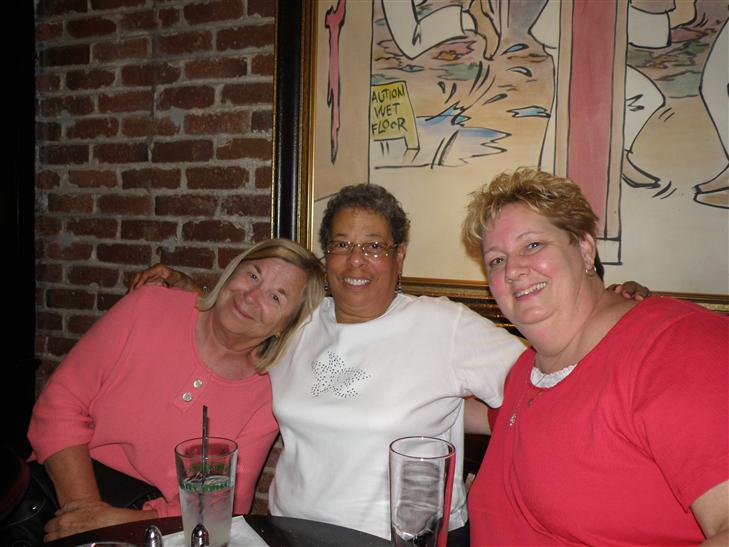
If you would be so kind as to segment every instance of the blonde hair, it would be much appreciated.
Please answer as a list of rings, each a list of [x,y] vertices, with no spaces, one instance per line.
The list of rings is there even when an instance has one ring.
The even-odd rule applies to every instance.
[[[279,335],[272,335],[262,343],[256,368],[260,374],[272,367],[286,350],[294,332],[305,323],[324,296],[323,284],[324,280],[323,266],[313,253],[294,242],[283,239],[270,239],[256,245],[233,258],[222,272],[214,288],[207,294],[198,298],[197,307],[201,311],[207,311],[214,307],[221,291],[240,264],[247,261],[277,258],[295,266],[306,274],[306,284],[301,302]]]
[[[506,205],[513,203],[522,204],[546,218],[555,226],[567,232],[572,242],[577,243],[587,235],[596,238],[596,223],[598,219],[578,186],[569,179],[558,177],[542,171],[523,167],[510,174],[504,173],[497,176],[488,184],[472,193],[462,231],[463,237],[468,246],[480,249],[484,232],[490,223]]]

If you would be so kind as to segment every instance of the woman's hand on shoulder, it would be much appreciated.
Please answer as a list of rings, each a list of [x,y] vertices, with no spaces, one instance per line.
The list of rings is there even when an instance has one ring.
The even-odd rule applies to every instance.
[[[160,263],[134,274],[129,285],[128,293],[144,285],[157,285],[178,288],[194,292],[203,293],[202,289],[190,278],[185,274]]]
[[[627,281],[621,284],[612,284],[606,289],[618,295],[622,295],[624,298],[639,301],[641,301],[648,297],[652,296],[650,289],[634,281]]]
[[[114,507],[98,499],[83,499],[69,502],[59,509],[55,514],[54,518],[48,521],[44,528],[45,534],[43,542],[47,542],[93,529],[157,517],[157,512],[149,510],[137,510]]]

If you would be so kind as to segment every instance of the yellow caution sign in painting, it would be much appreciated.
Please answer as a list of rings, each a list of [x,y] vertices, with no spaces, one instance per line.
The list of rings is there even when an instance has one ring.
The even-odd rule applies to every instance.
[[[406,81],[395,81],[390,83],[371,86],[370,113],[370,138],[376,141],[404,138],[407,149],[417,149],[419,145],[415,117],[408,93]]]

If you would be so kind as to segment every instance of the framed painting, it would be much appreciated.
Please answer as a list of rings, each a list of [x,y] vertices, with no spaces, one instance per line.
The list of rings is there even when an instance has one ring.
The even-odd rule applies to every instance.
[[[403,282],[408,293],[444,295],[464,302],[498,322],[502,318],[489,294],[480,260],[467,252],[459,232],[469,194],[498,174],[525,165],[567,176],[579,183],[599,217],[599,248],[608,283],[634,279],[659,292],[693,300],[720,311],[729,312],[729,174],[726,135],[726,36],[726,12],[710,0],[601,0],[280,0],[278,5],[274,129],[275,154],[272,226],[274,235],[296,239],[317,253],[317,231],[328,199],[344,185],[364,182],[382,185],[398,198],[411,218],[411,234]]]

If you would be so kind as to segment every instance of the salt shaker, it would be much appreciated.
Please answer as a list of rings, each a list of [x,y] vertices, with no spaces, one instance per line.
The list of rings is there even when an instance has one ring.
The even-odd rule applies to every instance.
[[[150,526],[146,528],[144,536],[144,547],[163,547],[163,543],[162,534],[158,527],[154,525],[150,525]]]
[[[201,522],[200,524],[196,525],[192,532],[190,545],[193,547],[209,547],[209,534],[207,530]]]

